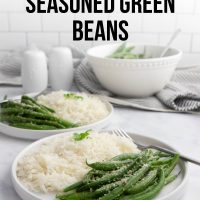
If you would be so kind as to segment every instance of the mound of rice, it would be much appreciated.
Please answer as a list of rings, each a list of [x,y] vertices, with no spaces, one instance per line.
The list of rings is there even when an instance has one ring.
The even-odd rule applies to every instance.
[[[32,149],[25,155],[20,159],[17,165],[17,176],[24,186],[33,191],[42,192],[55,192],[62,191],[64,187],[74,183],[81,180],[85,174],[89,171],[89,167],[86,164],[86,158],[90,163],[92,162],[101,161],[110,159],[115,156],[124,153],[133,152],[137,152],[139,151],[135,145],[129,140],[118,136],[112,135],[106,132],[102,133],[93,132],[90,133],[89,137],[81,141],[75,141],[72,134],[67,134],[63,136],[59,136],[48,140],[43,143],[38,145]]]
[[[67,93],[63,91],[57,91],[51,93],[47,95],[42,95],[37,98],[38,103],[42,104],[55,110],[56,114],[56,116],[66,120],[68,120],[74,123],[76,123],[80,125],[85,125],[96,122],[108,116],[109,112],[104,102],[102,101],[97,97],[92,95],[88,95],[84,93],[76,93],[83,98],[79,99],[67,98],[63,95]]]

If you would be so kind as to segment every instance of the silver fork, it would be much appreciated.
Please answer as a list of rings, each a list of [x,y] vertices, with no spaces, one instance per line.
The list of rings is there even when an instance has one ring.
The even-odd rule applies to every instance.
[[[151,145],[147,145],[136,142],[133,138],[128,135],[129,134],[124,131],[124,130],[119,129],[117,130],[112,131],[112,133],[118,136],[124,137],[130,139],[133,143],[137,145],[138,149],[142,150],[147,149],[153,149],[161,151],[167,153],[171,154],[175,154],[177,153],[173,151],[159,146]],[[194,159],[190,157],[182,155],[180,155],[180,158],[184,160],[185,161],[187,161],[200,166],[200,161]]]

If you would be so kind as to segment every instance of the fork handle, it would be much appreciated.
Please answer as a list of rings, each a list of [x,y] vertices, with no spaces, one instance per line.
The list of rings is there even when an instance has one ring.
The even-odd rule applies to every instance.
[[[180,154],[180,158],[184,160],[185,161],[187,161],[200,166],[200,161],[197,160],[187,156],[181,155]],[[162,151],[163,152],[171,154],[175,154],[177,153],[173,151],[168,149],[156,146],[149,146],[149,148],[150,148]]]

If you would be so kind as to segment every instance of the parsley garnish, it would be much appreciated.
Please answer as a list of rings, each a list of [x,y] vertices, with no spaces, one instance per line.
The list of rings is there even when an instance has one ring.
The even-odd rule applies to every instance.
[[[76,141],[80,141],[86,138],[88,138],[89,135],[91,130],[87,130],[87,131],[80,133],[74,133],[73,135],[73,139]]]
[[[64,97],[68,99],[72,99],[83,100],[83,97],[75,94],[73,93],[66,93],[68,94],[64,94]]]

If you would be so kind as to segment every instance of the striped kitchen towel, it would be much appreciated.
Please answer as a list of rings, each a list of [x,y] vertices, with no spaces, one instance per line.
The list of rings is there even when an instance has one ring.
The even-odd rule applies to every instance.
[[[131,107],[139,109],[154,111],[167,112],[196,112],[196,113],[200,111],[200,66],[184,68],[177,69],[174,74],[172,78],[170,83],[161,91],[155,95],[150,97],[144,98],[123,98],[115,95],[103,88],[97,79],[91,67],[87,64],[87,59],[83,59],[79,66],[77,68],[75,72],[75,80],[76,84],[80,91],[87,92],[100,95],[112,103],[121,106]]]
[[[22,84],[21,75],[21,71],[22,55],[25,49],[17,49],[19,50],[9,51],[5,52],[0,54],[0,86],[21,86]],[[76,68],[80,63],[85,56],[85,54],[84,52],[79,50],[81,48],[70,46],[74,60],[74,67]],[[46,54],[48,59],[49,52],[51,51],[52,47],[48,45],[38,47],[38,49],[40,49],[44,51]],[[34,45],[35,47],[37,46],[35,45]]]
[[[87,60],[85,57],[85,52],[80,50],[81,48],[71,46],[72,54],[74,59],[75,77],[75,81],[77,88],[81,91],[99,95],[103,98],[118,106],[126,106],[145,110],[165,112],[181,112],[200,113],[200,66],[195,67],[181,68],[176,70],[172,78],[170,83],[161,91],[157,94],[153,96],[146,98],[134,99],[136,98],[124,98],[116,96],[102,87],[92,70],[92,69],[88,64]],[[21,67],[21,51],[16,51],[15,53],[9,52],[6,56],[0,57],[0,85],[21,85],[21,79],[20,75]],[[47,54],[48,55],[47,51],[43,49]]]

